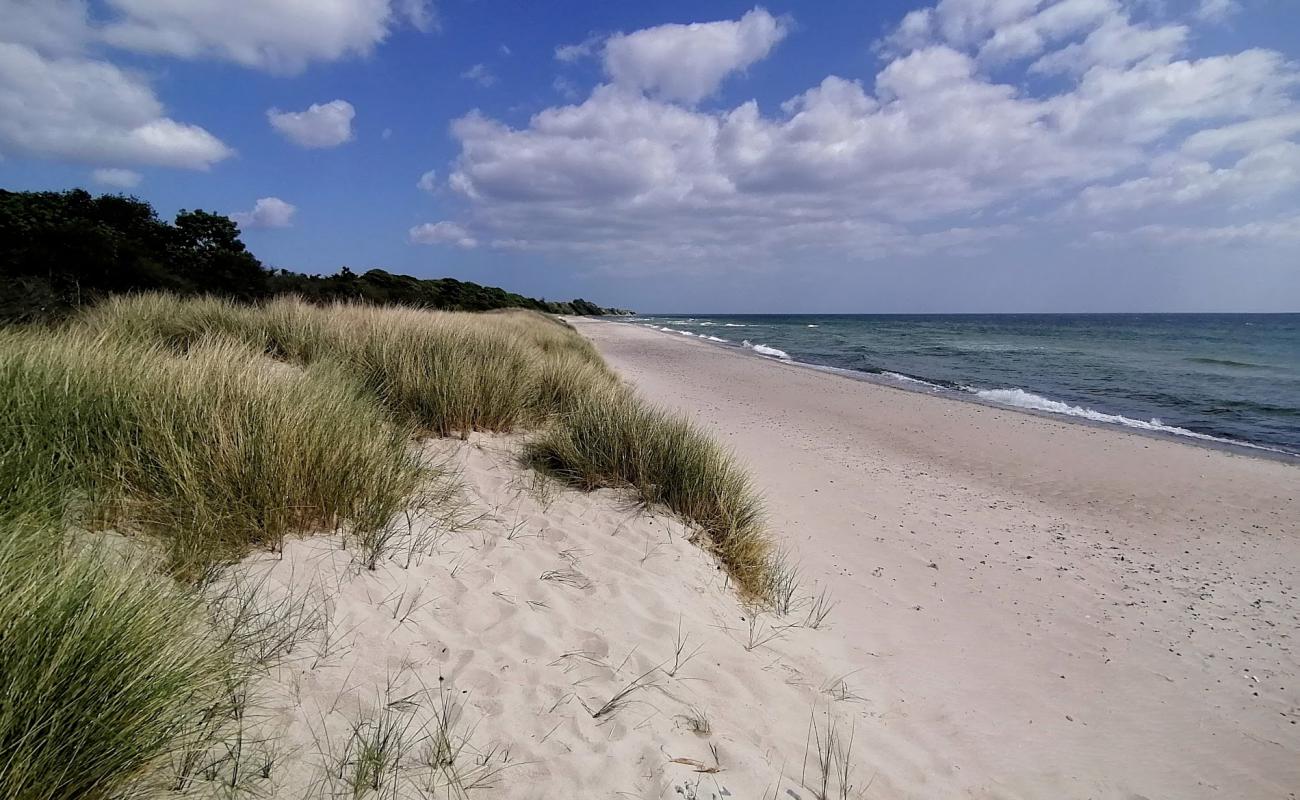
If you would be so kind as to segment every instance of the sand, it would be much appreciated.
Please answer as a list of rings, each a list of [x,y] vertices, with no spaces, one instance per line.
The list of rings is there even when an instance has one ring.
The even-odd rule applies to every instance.
[[[1290,465],[881,387],[626,324],[575,320],[617,370],[650,400],[686,412],[735,451],[765,494],[773,529],[801,566],[798,607],[783,615],[744,608],[712,559],[677,519],[639,508],[618,491],[579,493],[539,479],[516,462],[521,438],[483,435],[420,444],[432,459],[449,459],[461,476],[465,505],[461,525],[414,517],[376,569],[368,571],[337,535],[290,541],[282,554],[257,554],[244,567],[270,597],[293,596],[319,617],[290,656],[258,682],[248,740],[280,735],[272,765],[250,782],[269,797],[351,797],[365,740],[385,736],[401,759],[382,770],[374,797],[803,799],[822,796],[817,744],[834,725],[852,798],[1295,798],[1300,779],[1300,677],[1295,650],[1300,471]],[[460,787],[428,756],[447,715]],[[821,626],[812,627],[813,596],[837,603]]]
[[[828,585],[840,603],[831,633],[842,640],[857,668],[861,755],[877,776],[868,797],[1293,798],[1300,789],[1300,670],[1297,657],[1297,573],[1300,569],[1300,470],[1296,466],[879,386],[628,324],[575,320],[613,366],[651,400],[689,414],[733,448],[764,489],[775,531],[795,548],[806,578]]]
[[[275,739],[275,763],[265,780],[256,774],[267,759],[260,745],[245,745],[249,789],[276,797],[354,797],[363,742],[387,738],[395,758],[359,797],[610,798],[709,798],[814,797],[801,784],[821,786],[817,742],[835,727],[854,788],[868,788],[875,770],[857,740],[868,705],[855,693],[862,677],[831,629],[809,627],[810,602],[782,617],[742,607],[724,573],[675,518],[641,509],[618,491],[577,492],[540,479],[517,464],[520,438],[474,435],[467,442],[431,441],[422,445],[438,462],[449,458],[464,487],[467,521],[454,529],[430,519],[404,527],[392,553],[369,571],[338,535],[288,541],[282,554],[261,553],[245,561],[241,573],[271,607],[288,602],[321,617],[286,659],[255,684],[247,742]],[[444,728],[458,753],[454,777],[428,754]]]

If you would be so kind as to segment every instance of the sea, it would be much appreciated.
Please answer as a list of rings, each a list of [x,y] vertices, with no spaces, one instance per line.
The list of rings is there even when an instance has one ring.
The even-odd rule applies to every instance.
[[[1000,314],[978,315],[641,315],[624,321],[729,347],[741,348],[764,358],[798,363],[896,387],[1104,425],[1111,425],[1290,460],[1300,457],[1300,314]]]

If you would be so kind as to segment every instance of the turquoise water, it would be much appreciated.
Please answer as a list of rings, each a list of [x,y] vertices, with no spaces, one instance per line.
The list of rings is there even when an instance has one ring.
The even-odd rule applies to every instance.
[[[638,316],[629,321],[711,340],[720,346],[747,347],[756,354],[854,373],[864,378],[918,390],[1194,439],[1300,455],[1300,314],[1121,314],[1113,315],[780,315]]]

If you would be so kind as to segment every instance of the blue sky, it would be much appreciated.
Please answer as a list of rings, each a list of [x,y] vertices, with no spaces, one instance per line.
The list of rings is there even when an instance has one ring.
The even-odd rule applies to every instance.
[[[126,191],[151,201],[164,216],[193,207],[233,214],[264,263],[312,272],[379,267],[421,276],[452,275],[551,298],[578,296],[648,311],[824,312],[1300,310],[1300,32],[1292,0],[969,0],[789,3],[538,3],[477,0],[0,0],[0,184],[6,188]]]

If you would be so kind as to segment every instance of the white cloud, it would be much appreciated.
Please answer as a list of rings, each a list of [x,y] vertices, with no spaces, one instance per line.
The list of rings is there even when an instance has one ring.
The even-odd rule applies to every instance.
[[[233,154],[232,150],[205,129],[170,119],[145,80],[106,62],[68,56],[46,55],[26,45],[0,42],[0,155],[51,158],[94,164],[143,164],[204,170]]]
[[[606,36],[599,34],[591,34],[580,43],[557,46],[554,55],[557,60],[566,63],[571,63],[595,55]]]
[[[651,92],[663,98],[693,103],[713,94],[727,76],[764,58],[788,34],[788,24],[758,7],[745,14],[741,19],[684,25],[670,24],[609,37],[604,46],[604,67],[614,84]]]
[[[243,226],[253,228],[281,228],[290,227],[297,208],[293,205],[276,197],[267,197],[256,200],[252,210],[245,212],[237,212],[229,215],[231,219]]]
[[[88,20],[88,10],[84,0],[0,0],[0,18],[5,21],[0,33],[0,41],[26,45],[45,53],[57,55],[78,54],[93,36]]]
[[[1195,17],[1205,22],[1214,23],[1219,23],[1224,21],[1242,10],[1240,3],[1235,0],[1201,0],[1195,13]]]
[[[460,78],[471,81],[482,87],[489,87],[493,85],[497,82],[497,78],[485,64],[478,63],[461,73]]]
[[[429,170],[421,175],[417,183],[417,188],[426,192],[433,193],[437,187],[437,175],[436,170]]]
[[[1121,232],[1097,232],[1091,238],[1094,244],[1121,244],[1131,242],[1143,242],[1162,245],[1185,246],[1211,246],[1289,244],[1300,243],[1300,216],[1286,216],[1278,218],[1232,225],[1212,226],[1148,225]]]
[[[93,170],[91,177],[93,182],[118,188],[132,188],[138,185],[142,179],[142,175],[130,170],[118,168],[101,168]]]
[[[1172,207],[1211,203],[1220,204],[1260,203],[1300,185],[1300,143],[1281,142],[1251,152],[1232,165],[1218,168],[1207,162],[1172,158],[1156,166],[1151,175],[1110,186],[1090,186],[1080,193],[1075,209],[1092,215],[1123,214],[1154,208],[1168,211]]]
[[[425,31],[436,26],[436,18],[426,0],[205,0],[106,0],[111,15],[100,31],[103,39],[112,45],[139,52],[161,54],[191,59],[214,58],[273,72],[294,74],[311,63],[367,55],[395,29],[404,23]]]
[[[1186,27],[1132,22],[1127,6],[1111,0],[947,0],[911,14],[884,41],[885,63],[871,82],[831,75],[772,110],[751,101],[726,110],[702,110],[694,105],[748,59],[731,48],[699,70],[677,55],[676,41],[708,26],[664,26],[622,36],[618,41],[663,42],[638,48],[637,69],[611,69],[611,39],[604,52],[609,79],[580,101],[545,109],[517,127],[474,113],[455,121],[451,131],[462,147],[445,184],[467,202],[466,218],[480,237],[499,247],[565,253],[612,265],[740,265],[785,262],[815,251],[850,261],[940,251],[964,254],[1044,224],[1083,225],[1086,219],[1147,217],[1161,222],[1210,205],[1235,217],[1268,212],[1267,204],[1300,186],[1300,109],[1294,99],[1300,71],[1279,54],[1265,49],[1191,58]],[[1025,80],[1030,69],[1056,73],[1050,82]],[[667,66],[688,63],[677,75]]]
[[[439,244],[452,244],[465,249],[475,248],[478,242],[462,225],[448,221],[441,221],[436,223],[425,223],[411,228],[408,233],[409,241],[413,243],[430,245]]]
[[[1181,146],[1183,154],[1205,158],[1227,153],[1248,152],[1300,136],[1300,111],[1251,120],[1222,127],[1202,130],[1188,137]]]
[[[355,108],[346,101],[338,99],[322,104],[312,104],[307,110],[296,112],[287,112],[274,108],[267,110],[268,120],[274,129],[294,143],[307,148],[331,148],[342,144],[353,139],[352,122],[355,116]]]

